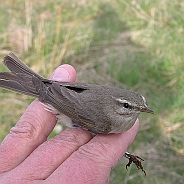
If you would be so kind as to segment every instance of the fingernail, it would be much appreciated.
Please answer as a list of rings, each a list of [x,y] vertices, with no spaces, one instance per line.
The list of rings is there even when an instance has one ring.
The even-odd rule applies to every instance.
[[[68,81],[69,77],[69,74],[67,70],[66,70],[61,66],[59,67],[55,70],[51,76],[51,79],[53,80],[60,81],[64,81],[62,82],[67,81]]]

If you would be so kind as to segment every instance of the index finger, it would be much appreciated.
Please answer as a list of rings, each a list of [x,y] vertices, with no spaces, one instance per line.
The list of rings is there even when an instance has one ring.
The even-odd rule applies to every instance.
[[[8,171],[12,169],[18,165],[37,147],[46,140],[48,136],[54,127],[56,123],[56,116],[51,113],[45,110],[43,106],[39,102],[38,100],[34,100],[29,106],[25,112],[15,126],[11,130],[9,134],[4,139],[0,146],[0,173]],[[73,82],[76,78],[76,74],[75,70],[72,66],[65,64],[57,68],[52,75],[50,79],[63,81],[68,82]]]

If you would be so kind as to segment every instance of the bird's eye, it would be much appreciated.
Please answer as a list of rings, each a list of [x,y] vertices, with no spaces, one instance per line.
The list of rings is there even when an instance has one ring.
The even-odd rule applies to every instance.
[[[123,104],[124,108],[129,108],[129,104],[127,103],[125,103]]]

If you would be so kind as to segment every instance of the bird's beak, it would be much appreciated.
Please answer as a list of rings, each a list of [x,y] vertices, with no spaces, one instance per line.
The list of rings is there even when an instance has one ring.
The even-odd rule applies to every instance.
[[[140,110],[140,112],[144,112],[154,114],[154,111],[153,111],[146,106],[142,107]]]

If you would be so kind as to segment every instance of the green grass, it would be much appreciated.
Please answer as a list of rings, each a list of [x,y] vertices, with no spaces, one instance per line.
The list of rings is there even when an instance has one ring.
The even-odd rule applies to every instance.
[[[68,63],[74,66],[77,71],[77,80],[81,82],[86,82],[111,85],[128,89],[136,90],[147,98],[149,105],[156,113],[154,116],[145,114],[140,117],[141,123],[139,132],[134,142],[128,150],[139,155],[145,159],[144,166],[148,176],[144,177],[143,173],[132,166],[127,173],[125,166],[127,160],[123,159],[111,173],[110,183],[114,184],[125,183],[131,184],[136,183],[164,184],[183,183],[184,163],[184,115],[183,111],[184,103],[184,84],[183,80],[184,76],[184,55],[183,51],[184,45],[184,20],[183,16],[184,8],[184,4],[178,0],[165,0],[159,1],[139,0],[135,1],[117,0],[113,1],[105,0],[99,1],[95,0],[89,1],[56,1],[53,3],[46,1],[29,1],[29,5],[22,0],[15,1],[7,0],[0,7],[0,22],[1,26],[0,33],[0,57],[2,58],[11,51],[15,52],[24,61],[36,71],[47,77],[58,66],[64,63]],[[9,92],[0,89],[0,105],[1,109],[0,118],[0,139],[2,140],[8,133],[10,129],[16,122],[32,99],[31,98]],[[0,70],[5,70],[4,66],[0,65]]]

